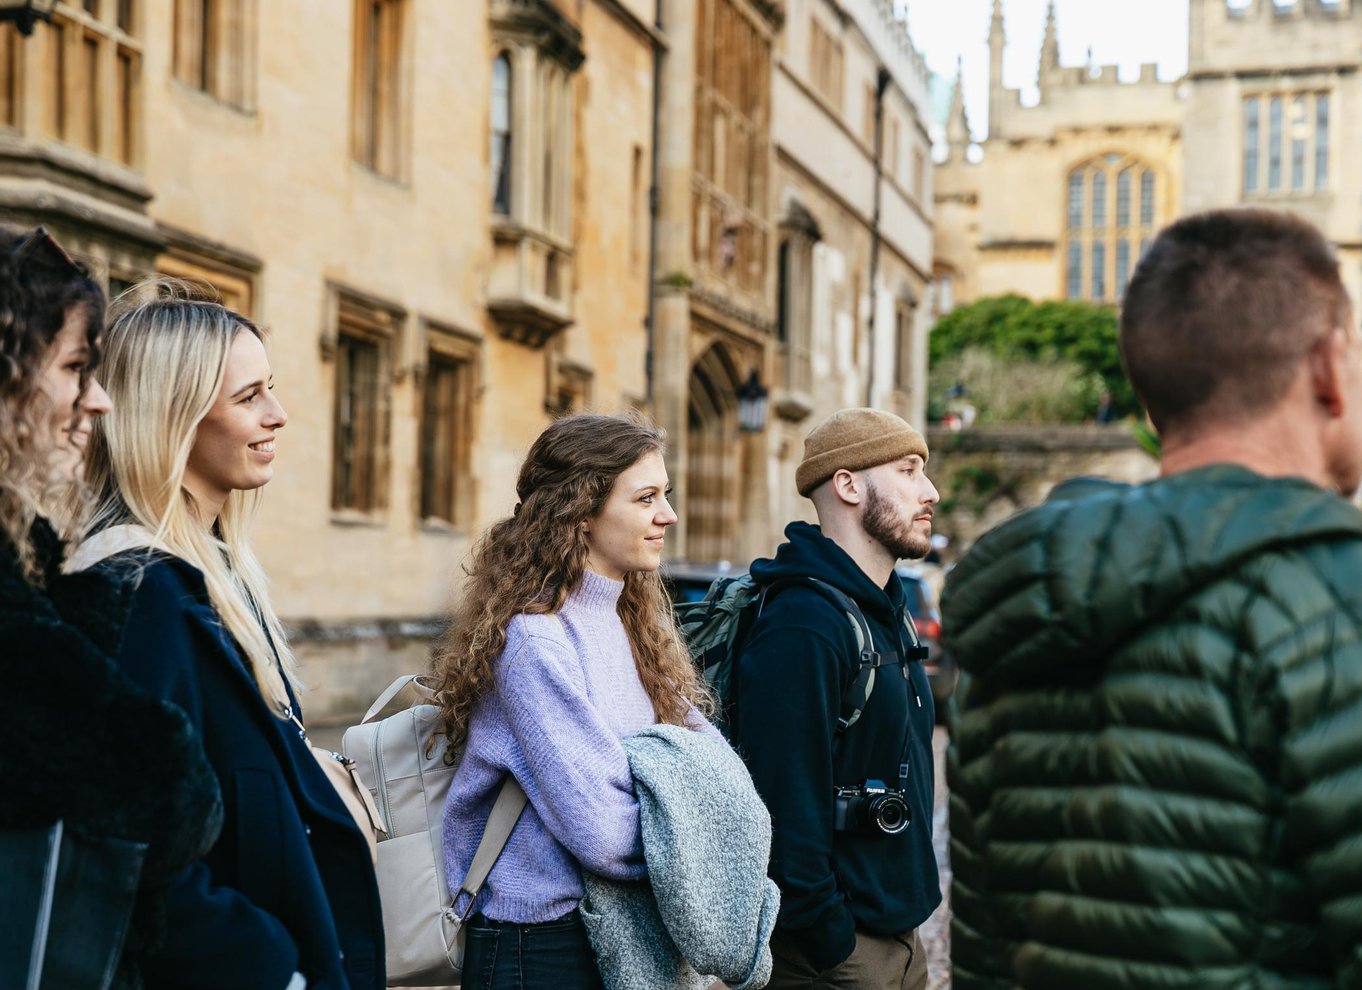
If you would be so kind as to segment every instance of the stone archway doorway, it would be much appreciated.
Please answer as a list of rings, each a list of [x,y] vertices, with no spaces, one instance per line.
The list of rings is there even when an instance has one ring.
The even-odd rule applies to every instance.
[[[685,555],[689,560],[707,562],[735,559],[737,552],[741,504],[742,450],[738,427],[736,389],[740,379],[731,360],[722,345],[714,344],[693,364],[689,379],[686,457],[685,526]]]

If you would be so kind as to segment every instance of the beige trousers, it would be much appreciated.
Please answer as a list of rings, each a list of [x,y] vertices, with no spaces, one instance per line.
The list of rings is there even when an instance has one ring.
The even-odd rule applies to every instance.
[[[916,930],[897,936],[881,936],[858,932],[855,949],[847,960],[827,971],[817,973],[801,951],[797,941],[777,930],[770,940],[775,965],[767,990],[925,990],[928,978],[925,951]]]

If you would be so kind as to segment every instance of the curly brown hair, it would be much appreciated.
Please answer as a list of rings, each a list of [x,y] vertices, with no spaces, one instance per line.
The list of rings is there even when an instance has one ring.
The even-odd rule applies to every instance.
[[[531,446],[515,486],[520,500],[513,515],[494,524],[476,546],[466,570],[469,578],[435,662],[438,691],[451,753],[465,741],[475,705],[494,687],[494,662],[506,646],[506,629],[515,615],[556,613],[583,577],[589,555],[582,523],[599,514],[620,475],[648,453],[663,453],[665,434],[635,413],[615,416],[584,414],[562,418],[548,427]],[[692,707],[708,714],[714,706],[679,634],[662,580],[656,571],[627,572],[617,610],[629,638],[640,679],[661,723],[684,725]]]
[[[51,476],[50,451],[42,449],[44,404],[36,401],[51,349],[73,307],[81,307],[89,353],[84,374],[87,378],[100,358],[99,341],[104,319],[105,296],[84,265],[73,260],[42,227],[26,232],[0,226],[0,545],[7,545],[16,556],[22,573],[32,583],[41,583],[42,575],[32,547],[31,532],[35,519],[68,497],[71,482]],[[70,536],[78,519],[70,519],[67,528]],[[70,410],[74,421],[78,410]]]

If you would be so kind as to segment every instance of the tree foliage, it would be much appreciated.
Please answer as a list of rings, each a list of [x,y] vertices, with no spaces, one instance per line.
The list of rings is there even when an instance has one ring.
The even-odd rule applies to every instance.
[[[930,364],[933,368],[969,350],[985,351],[1007,361],[1076,366],[1085,374],[1097,375],[1110,396],[1116,416],[1139,412],[1139,405],[1122,368],[1118,347],[1118,323],[1115,308],[1078,301],[1033,301],[1016,294],[985,298],[954,310],[939,321],[931,333],[929,345]],[[1097,411],[1095,404],[1085,414],[1094,415]]]

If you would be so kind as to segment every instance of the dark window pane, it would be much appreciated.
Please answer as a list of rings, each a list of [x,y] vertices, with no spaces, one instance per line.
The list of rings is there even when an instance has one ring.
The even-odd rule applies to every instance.
[[[778,246],[777,287],[777,311],[776,330],[777,340],[782,343],[787,343],[789,339],[789,307],[787,296],[790,290],[789,279],[790,245],[788,240],[782,240]]]
[[[1292,103],[1291,116],[1291,189],[1300,190],[1305,189],[1306,173],[1306,140],[1309,123],[1306,97],[1302,95],[1295,98]]]
[[[1244,146],[1243,151],[1244,173],[1243,177],[1244,189],[1247,193],[1257,191],[1259,184],[1260,102],[1257,97],[1246,99],[1244,106]]]
[[[456,412],[458,365],[432,353],[429,360],[424,397],[422,443],[422,485],[421,516],[454,522],[454,477],[455,473],[454,438],[456,427]]]
[[[369,510],[376,506],[376,463],[377,459],[379,386],[378,377],[380,350],[374,342],[343,333],[339,336],[337,350],[337,383],[333,469],[333,507]]]
[[[1268,190],[1280,190],[1282,183],[1282,147],[1283,125],[1283,100],[1279,97],[1273,97],[1269,102]]]
[[[1078,241],[1070,242],[1067,265],[1067,296],[1071,299],[1082,299],[1082,246]]]
[[[511,203],[511,114],[512,82],[510,59],[504,53],[494,61],[492,78],[491,121],[491,169],[494,211],[509,215]]]
[[[1156,186],[1154,173],[1150,171],[1144,171],[1141,177],[1141,191],[1140,220],[1141,226],[1151,226],[1155,221],[1155,196]]]
[[[1320,94],[1316,97],[1315,146],[1315,188],[1320,189],[1326,188],[1329,180],[1329,156],[1330,152],[1329,127],[1330,97],[1326,94]]]

